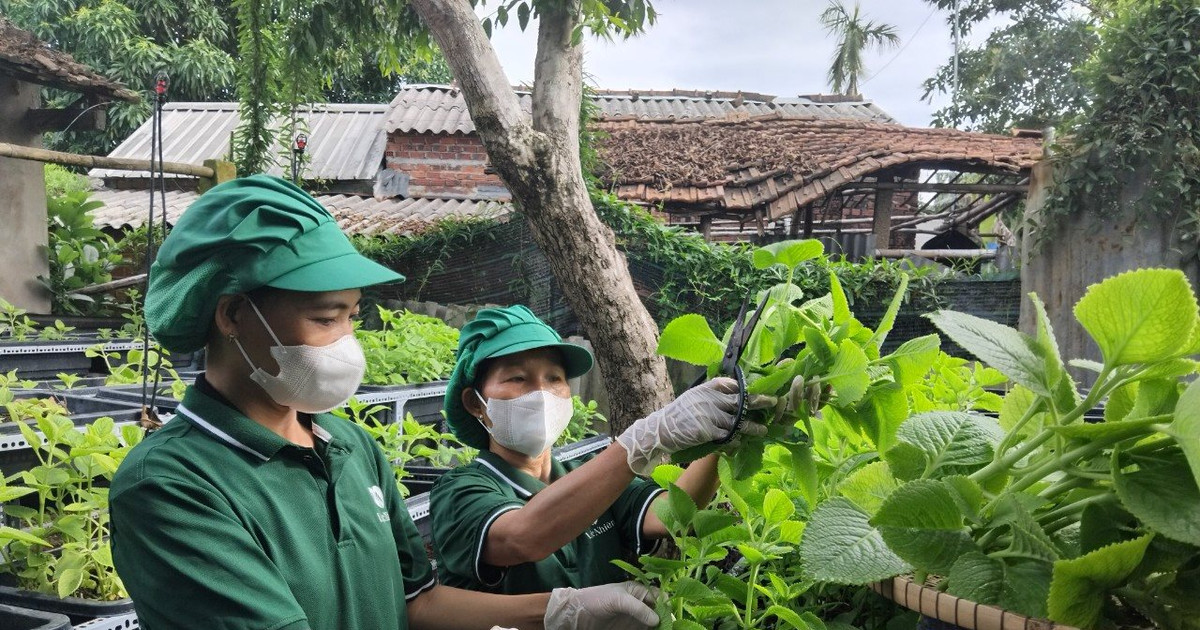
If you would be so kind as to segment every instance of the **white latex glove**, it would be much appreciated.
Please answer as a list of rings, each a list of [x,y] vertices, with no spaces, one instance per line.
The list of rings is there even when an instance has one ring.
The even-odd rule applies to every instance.
[[[626,449],[629,466],[635,474],[650,475],[656,466],[666,462],[671,454],[687,448],[724,438],[733,427],[738,404],[738,388],[736,380],[726,377],[718,377],[690,389],[663,408],[637,421],[615,440]],[[773,407],[776,403],[775,397],[747,394],[746,410]],[[740,432],[751,435],[764,435],[767,429],[765,425],[745,421]]]
[[[657,593],[652,589],[634,582],[623,582],[580,589],[566,588],[554,589],[551,593],[544,618],[545,630],[649,630],[658,626],[659,618],[653,607]]]

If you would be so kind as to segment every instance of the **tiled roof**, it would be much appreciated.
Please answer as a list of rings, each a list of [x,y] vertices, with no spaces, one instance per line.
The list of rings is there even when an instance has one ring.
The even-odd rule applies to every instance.
[[[727,117],[731,115],[755,116],[774,113],[791,118],[853,119],[892,122],[892,118],[873,103],[860,101],[841,101],[808,97],[780,98],[768,95],[674,90],[667,91],[605,90],[595,93],[593,100],[599,106],[601,120],[632,118],[654,120],[695,120]],[[386,132],[469,134],[475,130],[460,90],[447,85],[413,85],[402,88],[390,104],[384,127]],[[530,92],[518,88],[517,92],[522,108],[531,113],[532,103]]]
[[[303,178],[339,181],[372,180],[381,168],[386,141],[381,125],[388,106],[366,104],[324,104],[315,106],[311,112],[301,112],[300,117],[307,121],[308,144],[306,150],[309,160]],[[163,116],[163,160],[199,164],[204,160],[225,158],[229,153],[230,140],[239,120],[237,103],[217,102],[204,103],[179,102],[165,104]],[[110,157],[149,159],[152,126],[149,119],[110,153]],[[100,178],[148,178],[148,172],[94,169],[88,174]],[[287,162],[270,167],[268,173],[284,177]],[[167,173],[166,178],[184,177]]]
[[[317,199],[338,219],[339,224],[347,234],[372,235],[410,235],[419,233],[441,220],[451,218],[502,218],[513,210],[510,204],[493,201],[429,198],[388,199],[380,201],[370,197],[350,195],[316,195]],[[94,192],[92,198],[106,204],[92,212],[96,226],[102,228],[129,228],[143,226],[148,212],[149,192],[145,190],[102,190]],[[173,191],[166,194],[167,222],[172,225],[189,205],[197,199],[198,193]],[[159,210],[156,196],[156,215]]]
[[[827,193],[886,169],[901,166],[928,168],[937,166],[980,167],[1017,173],[1031,168],[1042,155],[1041,140],[965,132],[951,129],[916,129],[893,124],[848,120],[800,120],[775,117],[751,119],[696,122],[605,122],[598,125],[605,133],[598,146],[603,166],[600,176],[622,199],[717,211],[767,210],[768,218],[778,218],[819,199]]]
[[[91,68],[73,59],[69,54],[52,48],[29,32],[18,28],[0,15],[0,75],[12,76],[22,80],[79,93],[91,94],[106,98],[135,101],[141,97],[120,84],[103,76]]]

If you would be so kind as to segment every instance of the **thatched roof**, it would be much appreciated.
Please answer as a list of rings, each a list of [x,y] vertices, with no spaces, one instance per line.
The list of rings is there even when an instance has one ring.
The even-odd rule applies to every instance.
[[[135,101],[140,98],[136,93],[127,89],[122,85],[103,76],[87,66],[74,60],[69,54],[52,48],[29,32],[18,28],[0,16],[0,75],[6,75],[37,84],[105,98]]]
[[[769,210],[768,218],[778,218],[823,197],[828,192],[895,167],[983,169],[1018,173],[1031,168],[1042,155],[1041,140],[940,129],[910,128],[894,124],[855,120],[789,119],[771,116],[694,122],[603,121],[596,126],[608,135],[600,141],[603,181],[614,187],[623,199],[719,211]]]

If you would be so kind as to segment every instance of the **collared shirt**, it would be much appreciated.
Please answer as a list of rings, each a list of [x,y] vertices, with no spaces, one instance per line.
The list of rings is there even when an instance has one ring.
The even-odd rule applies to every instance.
[[[582,534],[544,560],[507,567],[497,567],[486,564],[482,558],[484,544],[491,526],[500,515],[523,506],[547,484],[511,466],[496,454],[484,450],[471,464],[446,472],[436,483],[430,495],[433,543],[439,569],[439,579],[449,586],[507,594],[546,592],[559,587],[580,588],[625,580],[629,577],[610,560],[628,559],[647,551],[648,541],[643,540],[642,527],[651,502],[663,491],[651,481],[636,478],[612,505],[607,508]],[[551,482],[584,464],[591,457],[564,463],[552,459]]]
[[[188,628],[278,630],[406,629],[406,602],[434,585],[435,577],[422,542],[399,493],[391,467],[369,435],[356,425],[328,414],[312,416],[315,448],[304,448],[287,441],[196,387],[188,390],[175,418],[130,451],[114,478],[109,496],[114,565],[133,598],[141,627],[152,630]]]

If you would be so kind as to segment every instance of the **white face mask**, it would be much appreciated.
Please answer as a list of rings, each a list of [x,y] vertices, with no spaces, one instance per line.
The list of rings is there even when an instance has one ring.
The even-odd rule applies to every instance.
[[[492,421],[492,428],[483,425],[500,445],[531,457],[537,457],[553,445],[565,430],[573,414],[572,399],[558,396],[546,390],[537,390],[513,399],[498,399],[484,400],[478,391],[474,391],[480,401],[485,404],[488,418]]]
[[[255,304],[250,300],[251,306],[276,344],[269,349],[279,368],[279,375],[272,375],[254,365],[238,340],[232,339],[253,371],[249,377],[262,387],[276,403],[307,413],[322,413],[339,407],[357,391],[365,372],[365,359],[362,350],[353,334],[348,334],[327,346],[283,346]]]

